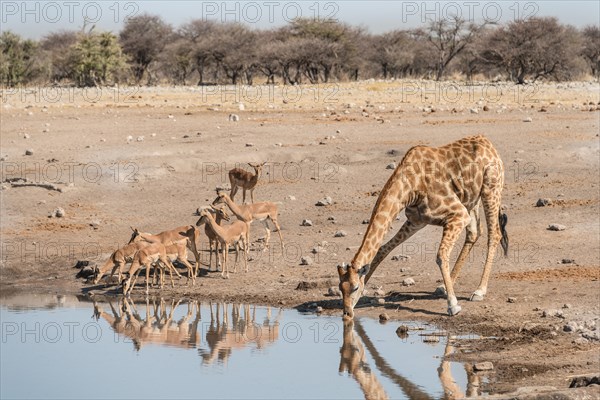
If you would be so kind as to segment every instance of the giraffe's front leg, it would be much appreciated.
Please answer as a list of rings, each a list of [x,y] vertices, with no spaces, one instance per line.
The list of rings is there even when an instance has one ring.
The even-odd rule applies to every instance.
[[[461,310],[454,292],[453,283],[449,267],[449,257],[453,247],[460,233],[470,220],[468,212],[464,208],[464,214],[459,214],[453,217],[444,227],[443,234],[436,261],[441,271],[447,294],[448,314],[452,316],[457,315]]]

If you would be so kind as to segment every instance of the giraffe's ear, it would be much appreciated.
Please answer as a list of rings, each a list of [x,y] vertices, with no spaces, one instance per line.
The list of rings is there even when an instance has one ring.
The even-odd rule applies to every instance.
[[[371,266],[369,265],[371,264],[365,264],[358,272],[360,277],[365,276],[369,271]]]

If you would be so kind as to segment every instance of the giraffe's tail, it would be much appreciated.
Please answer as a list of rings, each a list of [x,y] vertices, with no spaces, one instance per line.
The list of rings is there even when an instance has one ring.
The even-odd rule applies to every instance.
[[[502,237],[500,243],[503,249],[505,257],[506,256],[508,256],[508,252],[509,242],[508,234],[506,230],[506,226],[507,224],[508,218],[506,213],[501,212],[499,215],[499,223]]]

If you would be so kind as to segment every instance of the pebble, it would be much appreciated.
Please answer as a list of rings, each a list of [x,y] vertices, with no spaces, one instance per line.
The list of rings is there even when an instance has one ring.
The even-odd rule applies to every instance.
[[[239,103],[238,107],[240,111],[244,111],[245,109],[245,105],[243,103]]]
[[[569,322],[563,326],[563,331],[566,332],[575,332],[579,330],[580,329],[579,325],[575,322],[573,321],[571,321]]]
[[[422,341],[425,343],[438,343],[440,340],[439,336],[431,335],[429,336],[424,336],[422,337]]]
[[[341,292],[338,287],[333,286],[328,288],[328,296],[339,297],[341,296]]]
[[[516,303],[517,299],[514,297],[508,297],[507,300],[508,303]]]
[[[313,226],[313,225],[312,221],[308,219],[304,219],[301,224],[301,226]]]
[[[328,196],[327,196],[322,199],[318,200],[315,204],[317,206],[327,206],[332,204],[333,202],[332,198]]]
[[[397,328],[396,333],[399,334],[407,334],[409,330],[409,327],[405,325],[401,325]]]
[[[383,313],[379,315],[379,318],[380,322],[384,322],[389,320],[389,315],[387,313]]]
[[[394,170],[398,167],[397,166],[395,162],[393,163],[391,163],[386,166],[386,169],[390,170]]]
[[[347,233],[345,231],[341,230],[340,231],[336,231],[334,235],[334,237],[346,237],[347,235]]]
[[[489,371],[494,369],[493,363],[488,361],[484,361],[486,362],[475,363],[472,368],[476,371]]]
[[[536,207],[543,207],[548,206],[552,204],[552,202],[550,199],[544,198],[539,198],[536,203]]]
[[[296,201],[296,197],[292,195],[288,195],[287,198],[288,200],[292,201]]]
[[[25,133],[23,137],[25,138],[23,139],[29,139],[30,137],[30,135],[26,133]]]
[[[59,207],[53,211],[51,215],[52,217],[61,218],[65,216],[65,211],[63,208]]]
[[[321,313],[323,312],[323,308],[321,306],[317,306],[315,310],[316,313]]]
[[[395,255],[390,259],[393,261],[405,261],[410,259],[410,256],[404,255]]]
[[[524,119],[523,122],[532,122],[532,118],[530,117],[528,117]]]
[[[576,260],[572,259],[564,258],[566,259],[562,259],[561,262],[563,264],[574,264]]]
[[[25,151],[25,155],[33,155],[33,150],[31,149],[26,149]]]
[[[479,112],[480,111],[476,108],[471,108],[470,111],[471,114],[478,114]]]
[[[369,222],[369,219],[366,219],[362,221],[362,224],[369,224],[370,220]]]
[[[564,231],[566,228],[566,226],[560,224],[552,223],[554,224],[550,224],[547,229],[553,231]]]
[[[572,308],[572,305],[570,303],[566,303],[561,307],[564,309],[568,309]]]
[[[240,119],[238,115],[234,114],[230,114],[228,118],[230,122],[238,122],[239,120]]]
[[[486,105],[484,106],[483,107],[483,111],[487,111],[485,112],[489,111],[489,107]]]
[[[410,286],[415,285],[415,282],[413,278],[407,278],[403,280],[402,283],[403,286]]]
[[[302,256],[300,260],[300,265],[307,265],[307,266],[312,264],[313,262],[312,258],[309,256]]]
[[[553,309],[547,309],[549,310],[544,310],[542,313],[542,317],[553,317],[564,318],[564,314],[561,310]]]
[[[136,139],[137,142],[140,142],[144,141],[145,137],[143,136],[138,136]]]
[[[248,147],[252,147],[255,145],[252,143],[246,143],[245,146]]]

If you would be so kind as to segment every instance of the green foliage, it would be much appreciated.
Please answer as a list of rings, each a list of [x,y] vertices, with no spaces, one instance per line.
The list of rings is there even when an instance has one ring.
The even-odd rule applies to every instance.
[[[37,47],[37,43],[31,40],[23,40],[20,36],[9,31],[5,31],[0,36],[0,80],[1,84],[9,87],[13,87],[22,84],[27,83],[36,77],[40,72],[36,57]]]
[[[122,52],[116,36],[111,33],[106,32],[102,33],[95,33],[81,34],[77,42],[71,47],[70,54],[70,61],[72,76],[78,86],[83,87],[95,86],[108,84],[116,79],[126,66],[126,59]]]

